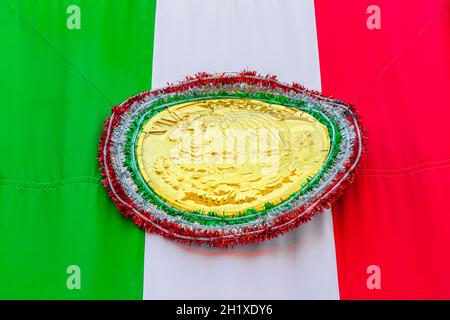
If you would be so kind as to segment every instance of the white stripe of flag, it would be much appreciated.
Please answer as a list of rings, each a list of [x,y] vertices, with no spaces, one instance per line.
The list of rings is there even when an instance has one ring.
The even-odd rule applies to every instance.
[[[157,2],[152,83],[154,89],[201,71],[213,73],[228,71],[255,70],[262,74],[269,73],[275,74],[284,82],[296,81],[316,91],[321,89],[314,6],[313,0],[245,0],[166,0]],[[334,240],[331,212],[327,211],[300,228],[277,239],[260,244],[230,249],[214,249],[203,247],[190,247],[146,233],[144,272],[144,299],[339,299]]]

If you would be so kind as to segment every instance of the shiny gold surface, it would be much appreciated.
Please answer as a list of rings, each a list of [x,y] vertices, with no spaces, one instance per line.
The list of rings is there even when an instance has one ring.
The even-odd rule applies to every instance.
[[[170,107],[151,118],[144,126],[138,138],[136,150],[140,172],[151,188],[173,207],[189,211],[200,210],[205,213],[213,211],[220,214],[232,215],[254,208],[259,210],[264,208],[264,204],[269,202],[275,205],[286,199],[319,171],[325,161],[330,149],[330,141],[326,127],[309,114],[296,109],[249,99],[214,99],[184,103]]]

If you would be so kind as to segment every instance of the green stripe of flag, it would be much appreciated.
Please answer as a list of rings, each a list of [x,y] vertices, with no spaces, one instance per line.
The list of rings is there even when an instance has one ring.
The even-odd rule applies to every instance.
[[[118,104],[129,96],[150,88],[155,9],[154,0],[120,1],[99,0],[93,1],[24,1],[0,0],[0,31],[2,46],[0,53],[0,137],[1,158],[0,166],[0,298],[76,298],[105,298],[138,299],[142,298],[144,234],[129,221],[120,216],[101,185],[96,161],[98,140],[102,124],[113,104]],[[66,272],[69,265],[79,266],[81,273],[81,290],[69,290],[66,282],[69,276]],[[70,4],[80,7],[81,29],[68,29],[66,22],[70,15],[66,11]]]

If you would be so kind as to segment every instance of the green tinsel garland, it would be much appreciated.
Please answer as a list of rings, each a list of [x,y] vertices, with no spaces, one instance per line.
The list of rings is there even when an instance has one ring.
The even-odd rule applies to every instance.
[[[326,118],[321,112],[308,108],[306,102],[291,99],[285,96],[262,92],[252,93],[239,91],[231,92],[220,90],[222,91],[200,93],[198,92],[191,92],[187,94],[177,94],[163,99],[159,99],[152,103],[152,110],[145,115],[142,119],[137,117],[130,126],[126,135],[126,144],[124,149],[125,155],[125,165],[138,189],[143,198],[168,214],[173,216],[177,216],[187,221],[199,223],[208,226],[218,226],[240,224],[252,221],[264,216],[274,208],[283,204],[292,199],[298,199],[319,184],[321,177],[329,170],[337,156],[342,139],[340,129],[335,120]],[[132,160],[136,161],[133,140],[136,130],[141,130],[140,123],[142,125],[155,115],[164,110],[172,105],[195,100],[220,99],[218,98],[245,98],[297,108],[309,114],[315,118],[326,127],[331,138],[332,143],[327,161],[315,177],[312,177],[303,184],[298,192],[294,192],[289,198],[278,204],[266,203],[263,210],[259,211],[253,208],[248,209],[244,212],[231,216],[227,216],[213,211],[205,213],[199,210],[190,212],[176,209],[167,204],[161,196],[157,195],[149,185],[144,182],[140,174]],[[155,109],[160,106],[164,106],[163,108]],[[330,134],[334,132],[334,136]]]

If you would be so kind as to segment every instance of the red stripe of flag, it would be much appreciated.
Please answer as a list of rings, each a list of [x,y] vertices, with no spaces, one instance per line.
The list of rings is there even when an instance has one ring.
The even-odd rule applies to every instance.
[[[317,27],[323,92],[355,105],[360,110],[368,135],[368,150],[362,163],[360,174],[343,198],[333,208],[340,294],[342,299],[366,298],[370,299],[397,298],[450,298],[450,79],[450,4],[449,0],[421,1],[343,1],[322,0],[315,1]],[[381,11],[381,29],[370,30],[365,23],[371,14],[366,13],[368,5],[378,5]],[[380,267],[381,289],[368,289],[367,284],[367,268],[372,264]]]

